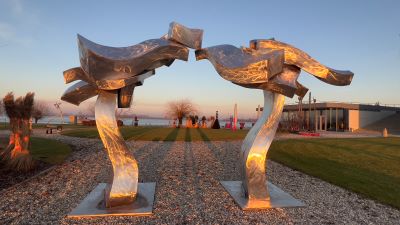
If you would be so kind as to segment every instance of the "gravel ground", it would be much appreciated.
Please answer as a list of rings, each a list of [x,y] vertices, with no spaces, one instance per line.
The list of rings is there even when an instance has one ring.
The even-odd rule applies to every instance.
[[[268,172],[269,180],[296,198],[304,202],[307,206],[302,208],[273,209],[262,211],[242,212],[219,183],[219,180],[239,180],[239,170],[237,165],[241,141],[195,142],[132,142],[128,144],[139,163],[141,182],[157,182],[153,217],[111,217],[86,219],[70,219],[65,216],[82,201],[86,195],[96,187],[98,183],[110,181],[111,166],[100,140],[75,138],[51,134],[51,137],[72,145],[75,152],[67,161],[50,172],[35,178],[21,186],[0,193],[0,224],[164,224],[400,224],[400,211],[364,198],[338,187],[273,162],[268,161]]]

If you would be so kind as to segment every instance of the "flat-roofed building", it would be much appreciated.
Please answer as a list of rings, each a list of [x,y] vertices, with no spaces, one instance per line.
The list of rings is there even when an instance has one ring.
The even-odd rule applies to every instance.
[[[333,102],[318,102],[309,104],[307,103],[299,104],[285,105],[283,111],[282,119],[288,118],[292,118],[292,116],[296,116],[302,120],[303,128],[313,130],[340,131],[353,131],[362,128],[386,118],[395,114],[400,114],[400,108],[396,105],[360,104]]]

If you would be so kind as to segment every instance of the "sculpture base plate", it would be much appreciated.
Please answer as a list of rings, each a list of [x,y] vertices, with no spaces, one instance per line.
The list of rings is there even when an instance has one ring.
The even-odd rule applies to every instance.
[[[67,215],[67,217],[74,218],[90,217],[109,216],[148,216],[152,214],[156,183],[138,183],[138,195],[136,200],[132,203],[128,205],[120,206],[109,208],[105,208],[104,195],[104,191],[106,187],[107,183],[100,183],[80,204]]]
[[[279,188],[273,184],[267,181],[265,185],[268,185],[268,189],[270,194],[270,199],[263,201],[253,201],[255,200],[249,201],[245,196],[244,191],[242,185],[242,181],[219,181],[222,185],[228,192],[239,206],[244,210],[259,210],[273,208],[296,207],[305,207],[304,203],[301,202]]]

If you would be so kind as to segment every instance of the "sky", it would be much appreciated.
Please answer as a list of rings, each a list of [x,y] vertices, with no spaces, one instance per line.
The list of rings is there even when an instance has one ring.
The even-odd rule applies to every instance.
[[[175,21],[191,28],[199,28],[204,30],[202,47],[224,44],[239,46],[248,46],[249,40],[271,38],[291,44],[301,49],[323,64],[335,69],[353,71],[355,75],[351,86],[340,87],[328,85],[302,71],[299,81],[310,89],[313,97],[320,101],[331,101],[392,104],[400,104],[400,10],[400,1],[339,0],[331,1],[155,1],[112,1],[94,0],[80,1],[76,0],[62,1],[45,0],[41,1],[7,0],[0,0],[0,97],[12,90],[18,97],[29,91],[35,92],[37,100],[53,103],[60,100],[61,95],[70,85],[64,84],[62,72],[70,68],[79,66],[77,42],[77,33],[101,45],[120,47],[130,46],[148,39],[158,38],[168,32],[169,23]],[[188,62],[176,60],[170,67],[163,67],[156,70],[156,75],[144,81],[144,85],[135,89],[132,111],[137,114],[156,116],[164,116],[167,102],[183,99],[188,99],[195,103],[200,115],[212,116],[218,109],[222,118],[233,114],[234,103],[238,103],[238,113],[240,118],[256,117],[256,105],[263,105],[263,91],[236,86],[220,77],[208,60],[196,61],[192,49]],[[65,112],[85,111],[85,107],[96,99],[92,98],[77,108],[63,101],[62,106]],[[294,103],[298,98],[286,98],[286,103]]]

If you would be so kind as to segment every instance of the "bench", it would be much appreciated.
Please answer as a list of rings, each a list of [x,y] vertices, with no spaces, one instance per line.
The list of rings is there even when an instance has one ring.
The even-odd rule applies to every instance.
[[[53,129],[58,131],[62,131],[62,126],[60,125],[55,126],[57,125],[46,125],[46,134],[51,134],[53,133]]]

